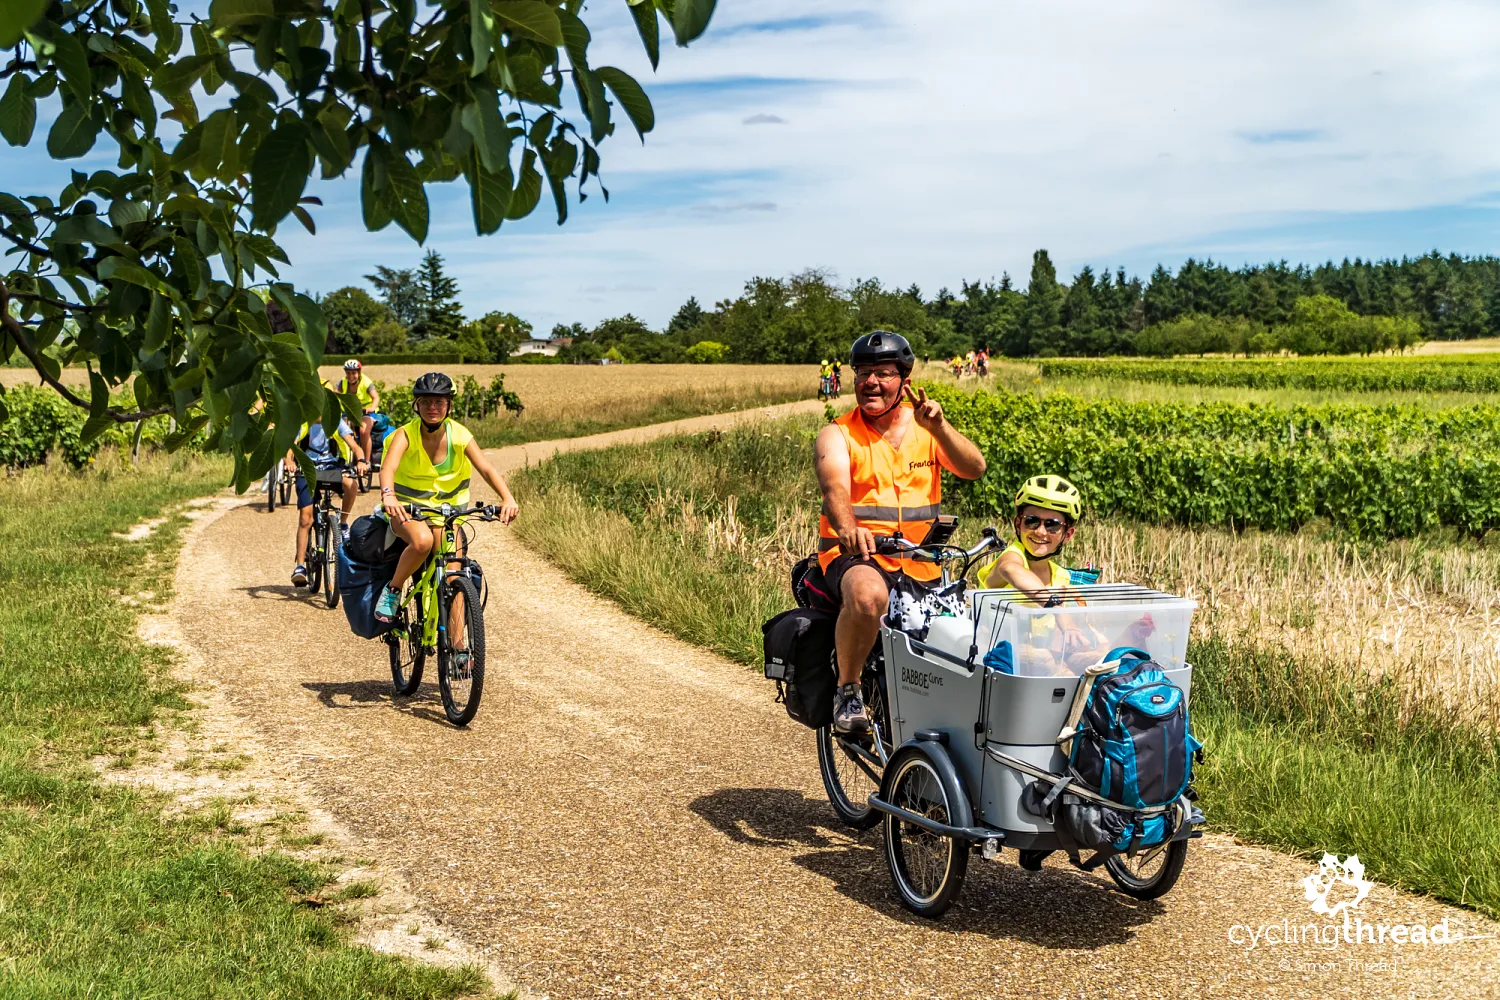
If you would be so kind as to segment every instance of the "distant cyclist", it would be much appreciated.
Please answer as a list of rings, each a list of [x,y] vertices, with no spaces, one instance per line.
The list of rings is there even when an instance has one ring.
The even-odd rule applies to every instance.
[[[372,447],[372,430],[374,426],[374,416],[379,410],[380,396],[372,381],[362,373],[361,363],[356,359],[350,358],[344,362],[344,376],[337,384],[335,391],[342,393],[354,392],[362,408],[363,416],[359,433],[360,443],[364,455],[370,456],[374,454]]]
[[[831,365],[831,389],[833,397],[839,397],[841,393],[842,361],[838,358],[833,358]]]
[[[349,521],[359,492],[354,476],[362,473],[366,454],[360,446],[346,420],[341,417],[336,435],[332,438],[327,435],[320,421],[302,426],[297,442],[319,471],[339,470],[343,471],[341,529],[347,537]],[[305,586],[308,580],[306,565],[302,561],[306,553],[308,537],[313,521],[316,490],[310,488],[289,451],[286,460],[286,475],[294,476],[299,515],[296,533],[295,565],[290,579],[295,586]]]
[[[399,558],[394,575],[381,595],[374,614],[382,621],[391,621],[399,611],[402,589],[409,578],[422,566],[436,543],[440,528],[410,517],[405,508],[408,503],[435,509],[445,503],[461,509],[469,503],[472,474],[477,471],[500,497],[500,522],[510,523],[519,509],[503,477],[493,468],[468,429],[450,417],[455,390],[452,380],[441,372],[430,372],[418,378],[412,388],[415,418],[393,431],[388,439],[380,473],[381,505],[379,511],[388,521],[393,532],[407,543]],[[453,636],[462,636],[462,628],[452,631]]]

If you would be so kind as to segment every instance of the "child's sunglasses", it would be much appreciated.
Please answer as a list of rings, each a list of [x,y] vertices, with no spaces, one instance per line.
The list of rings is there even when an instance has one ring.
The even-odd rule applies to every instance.
[[[1034,530],[1041,528],[1050,534],[1057,534],[1067,527],[1067,522],[1056,518],[1044,518],[1034,515],[1026,515],[1021,518],[1023,528],[1027,530]]]

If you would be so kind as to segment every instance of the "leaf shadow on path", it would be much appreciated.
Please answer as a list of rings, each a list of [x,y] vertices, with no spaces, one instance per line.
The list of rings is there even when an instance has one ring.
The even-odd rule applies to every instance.
[[[999,938],[1009,938],[1056,950],[1098,949],[1131,941],[1139,927],[1165,911],[1160,902],[1135,900],[1115,891],[1108,880],[1049,865],[1034,873],[1020,868],[1007,851],[1005,862],[989,862],[973,854],[959,899],[944,917],[934,921],[914,916],[900,906],[891,887],[880,829],[861,832],[842,830],[826,801],[806,797],[800,790],[776,788],[725,788],[694,799],[689,808],[736,844],[777,849],[812,848],[789,858],[793,863],[833,883],[836,890],[849,899],[900,922],[947,933],[976,933]]]

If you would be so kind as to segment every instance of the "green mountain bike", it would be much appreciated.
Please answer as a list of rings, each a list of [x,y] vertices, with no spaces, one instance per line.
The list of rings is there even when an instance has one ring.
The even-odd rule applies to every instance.
[[[386,635],[394,687],[398,695],[409,696],[418,690],[428,655],[436,655],[440,689],[446,718],[456,726],[466,726],[478,712],[485,674],[485,636],[482,613],[487,602],[487,588],[480,564],[466,555],[468,537],[463,524],[471,518],[489,522],[498,518],[498,508],[489,505],[461,511],[446,504],[436,509],[407,506],[408,514],[443,528],[432,554],[415,574],[391,630]]]

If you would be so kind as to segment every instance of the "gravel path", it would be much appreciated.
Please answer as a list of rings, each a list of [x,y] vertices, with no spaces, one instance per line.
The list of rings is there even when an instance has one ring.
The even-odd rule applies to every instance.
[[[381,863],[401,870],[421,900],[518,981],[551,997],[1050,997],[1500,997],[1499,944],[1489,937],[1440,946],[1235,944],[1236,926],[1321,924],[1302,895],[1309,863],[1213,836],[1195,842],[1178,888],[1159,902],[1139,903],[1111,890],[1109,880],[1050,863],[1039,874],[975,857],[960,903],[939,923],[910,917],[892,898],[878,831],[853,835],[836,825],[818,780],[812,734],[789,721],[757,674],[667,637],[571,582],[496,526],[481,526],[475,549],[496,591],[488,611],[489,678],[480,715],[466,732],[447,725],[432,683],[410,700],[392,699],[384,645],[352,637],[339,611],[330,611],[288,585],[294,512],[247,505],[228,510],[183,555],[174,616],[235,708]],[[1453,934],[1494,935],[1497,926],[1460,911],[1378,886],[1356,912],[1368,923],[1447,923]],[[754,412],[491,452],[506,469],[568,450],[735,423]],[[801,402],[770,411],[820,411],[820,404]]]

